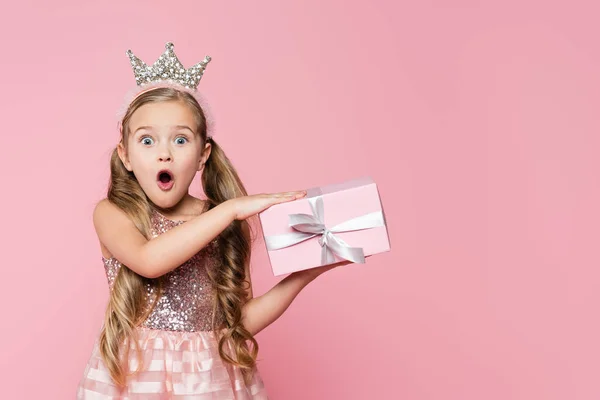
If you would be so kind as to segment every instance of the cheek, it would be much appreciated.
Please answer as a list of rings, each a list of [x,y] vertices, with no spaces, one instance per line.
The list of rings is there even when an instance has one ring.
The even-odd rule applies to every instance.
[[[152,162],[152,158],[147,155],[136,153],[132,153],[130,156],[129,161],[132,168],[142,174],[148,171],[154,171],[155,167]]]
[[[144,164],[143,160],[139,155],[134,153],[130,153],[129,157],[129,161],[131,165],[135,168],[143,168]]]
[[[199,164],[199,159],[197,159],[193,156],[194,157],[185,158],[187,159],[183,160],[181,166],[183,170],[188,172],[192,174],[195,173],[197,168]]]
[[[188,167],[193,168],[197,167],[201,161],[202,156],[201,156],[200,152],[196,149],[193,150],[195,151],[191,151],[185,155],[185,157],[181,160],[183,165],[184,164]]]

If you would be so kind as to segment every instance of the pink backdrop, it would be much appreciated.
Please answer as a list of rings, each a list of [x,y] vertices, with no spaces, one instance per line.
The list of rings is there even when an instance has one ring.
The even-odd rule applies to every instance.
[[[273,399],[578,399],[599,399],[600,326],[598,322],[600,213],[599,158],[600,57],[598,7],[591,2],[496,1],[496,6],[470,0],[414,2],[380,1],[145,2],[89,2],[56,0],[13,2],[0,15],[3,125],[2,130],[2,270],[0,350],[2,399],[72,399],[102,321],[108,290],[90,214],[107,186],[109,155],[118,138],[113,116],[125,92],[134,81],[125,52],[128,48],[151,63],[171,40],[186,67],[210,54],[213,58],[200,85],[212,104],[217,120],[217,137],[238,168],[250,192],[293,190],[368,175],[377,181],[388,219],[392,251],[369,259],[368,265],[353,265],[329,272],[307,287],[283,317],[260,334],[260,368]],[[262,243],[253,254],[254,293],[262,294],[278,281],[270,272]]]

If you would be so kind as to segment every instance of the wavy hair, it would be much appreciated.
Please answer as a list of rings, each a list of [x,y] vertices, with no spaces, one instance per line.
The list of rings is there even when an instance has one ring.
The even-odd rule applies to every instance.
[[[250,226],[247,221],[234,220],[220,235],[218,242],[222,261],[218,269],[208,269],[209,277],[215,290],[213,311],[222,315],[223,326],[216,326],[213,317],[213,329],[217,337],[220,357],[226,362],[239,367],[247,383],[251,380],[255,369],[258,350],[258,344],[254,337],[242,324],[242,308],[248,300],[245,267],[250,258],[251,250]],[[127,353],[123,354],[123,349],[134,348],[140,361],[134,374],[142,369],[141,354],[136,327],[146,319],[162,292],[161,278],[149,279],[138,274],[122,264],[115,279],[105,314],[104,322],[99,339],[100,352],[114,382],[121,387],[126,384],[128,365],[126,365]],[[214,139],[207,139],[207,126],[206,115],[196,99],[191,94],[172,87],[161,87],[143,93],[132,101],[121,122],[121,140],[126,150],[130,132],[128,124],[134,112],[145,104],[169,101],[179,101],[188,106],[193,113],[197,123],[196,133],[200,136],[203,148],[207,140],[211,141],[212,150],[202,174],[202,183],[209,209],[232,198],[247,195],[246,190],[231,162]],[[149,240],[151,236],[151,222],[150,215],[153,206],[132,172],[125,168],[115,147],[112,153],[110,164],[110,180],[107,199],[126,213],[141,233]],[[145,298],[145,285],[150,281],[155,281],[158,289],[152,305],[148,307]],[[233,352],[228,351],[230,344]]]

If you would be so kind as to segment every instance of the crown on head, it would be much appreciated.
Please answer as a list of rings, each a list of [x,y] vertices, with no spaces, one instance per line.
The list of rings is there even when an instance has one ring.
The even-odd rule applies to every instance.
[[[141,86],[146,83],[159,81],[170,80],[176,82],[189,89],[196,90],[204,72],[206,66],[211,60],[210,56],[205,56],[204,60],[186,70],[181,63],[175,54],[173,43],[169,42],[165,45],[166,50],[150,67],[145,63],[133,54],[132,50],[126,50],[129,57],[136,80],[137,85]]]

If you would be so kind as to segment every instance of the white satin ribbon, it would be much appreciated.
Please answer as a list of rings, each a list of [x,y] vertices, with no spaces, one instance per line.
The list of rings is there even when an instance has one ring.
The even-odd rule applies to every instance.
[[[318,241],[322,248],[321,255],[321,265],[326,265],[335,262],[334,254],[344,259],[357,263],[365,263],[363,247],[351,247],[334,233],[345,232],[368,229],[384,226],[384,220],[381,210],[350,219],[331,228],[327,228],[324,223],[324,209],[322,196],[317,196],[308,199],[314,215],[302,214],[289,214],[289,226],[298,231],[282,234],[269,236],[265,238],[267,250],[271,251],[291,246],[319,235]]]

